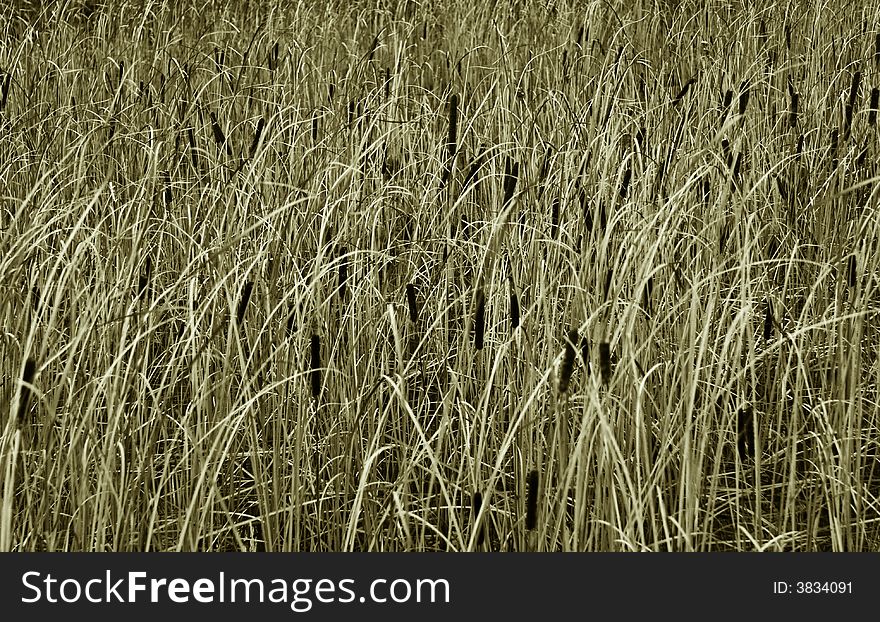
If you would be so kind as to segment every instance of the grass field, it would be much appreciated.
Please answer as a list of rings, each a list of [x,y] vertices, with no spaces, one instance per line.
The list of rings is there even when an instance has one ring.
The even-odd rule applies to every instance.
[[[477,0],[298,3],[142,0],[61,1],[4,4],[0,25],[0,550],[867,551],[880,549],[880,423],[877,315],[880,304],[877,107],[880,82],[880,10],[866,3],[673,1]]]

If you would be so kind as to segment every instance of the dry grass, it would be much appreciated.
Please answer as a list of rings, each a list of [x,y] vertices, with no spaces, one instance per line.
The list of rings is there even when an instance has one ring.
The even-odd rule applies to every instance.
[[[880,549],[880,474],[877,335],[878,283],[877,103],[880,80],[880,12],[858,3],[777,3],[760,9],[721,2],[473,2],[316,5],[295,12],[263,2],[52,2],[0,9],[0,265],[0,474],[0,547],[4,550],[837,550]]]

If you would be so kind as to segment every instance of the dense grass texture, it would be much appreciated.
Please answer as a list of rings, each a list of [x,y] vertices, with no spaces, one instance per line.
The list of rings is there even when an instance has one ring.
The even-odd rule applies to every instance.
[[[877,88],[880,84],[880,10],[865,3],[790,0],[763,5],[715,0],[475,0],[272,3],[207,0],[5,2],[0,18],[0,550],[532,551],[860,551],[880,549],[878,174]]]

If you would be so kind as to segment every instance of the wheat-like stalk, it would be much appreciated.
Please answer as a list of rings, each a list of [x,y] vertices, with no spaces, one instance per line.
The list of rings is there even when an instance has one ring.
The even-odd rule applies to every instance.
[[[138,299],[144,299],[147,295],[152,273],[152,260],[150,255],[146,257],[144,269],[138,280],[138,287],[136,295]]]
[[[236,313],[236,325],[241,326],[251,297],[253,286],[254,285],[253,281],[248,280],[243,285],[239,297]]]
[[[750,98],[750,84],[749,80],[744,80],[741,85],[738,106],[738,113],[741,117],[744,115],[747,109]]]
[[[508,280],[509,294],[509,311],[511,330],[511,334],[512,336],[520,325],[520,307],[519,300],[513,280],[513,276],[509,276]]]
[[[266,122],[265,117],[260,117],[249,151],[250,157],[253,158],[256,153],[260,143],[265,126]]]
[[[831,168],[836,169],[838,165],[838,154],[839,132],[839,128],[835,127],[831,133],[830,140],[829,155],[831,159]]]
[[[187,132],[191,161],[194,171],[200,171],[200,160],[197,145],[192,127],[188,127]]]
[[[473,330],[474,346],[477,351],[482,350],[484,346],[485,326],[485,296],[483,288],[481,287],[476,290],[474,302],[473,323]]]
[[[316,400],[320,397],[322,381],[321,374],[321,356],[320,335],[312,333],[310,340],[310,361],[309,374],[311,393],[312,397]]]
[[[210,111],[209,113],[213,135],[214,137],[215,143],[221,150],[225,150],[226,154],[231,157],[233,154],[232,149],[224,133],[214,112]]]
[[[32,387],[36,369],[36,361],[32,358],[28,358],[25,362],[21,378],[21,389],[18,407],[15,420],[16,425],[22,425],[28,407],[32,392]]]
[[[876,126],[876,122],[878,110],[880,107],[880,88],[874,87],[871,92],[868,120],[868,124],[872,127]]]
[[[754,411],[751,405],[739,409],[737,413],[737,448],[740,459],[743,463],[750,456],[754,456]]]
[[[4,110],[7,105],[11,82],[12,77],[12,73],[6,73],[3,80],[0,84],[0,113]]]
[[[795,91],[790,78],[788,79],[788,89],[790,97],[789,121],[789,125],[792,129],[797,127],[799,107],[799,94]]]
[[[772,339],[774,330],[774,322],[772,301],[768,298],[765,304],[765,313],[763,335],[766,342]]]
[[[850,254],[847,259],[847,283],[848,287],[853,288],[857,285],[857,258],[855,254]]]
[[[693,85],[696,81],[696,77],[692,75],[686,82],[679,91],[673,99],[671,104],[674,106],[678,105],[684,98],[688,93]]]
[[[539,476],[538,471],[533,469],[529,473],[527,487],[526,515],[525,526],[527,531],[531,531],[535,529],[537,525],[538,515],[538,498]]]
[[[558,390],[559,394],[567,394],[571,378],[573,373],[575,357],[575,345],[579,340],[579,334],[577,330],[573,329],[568,332],[564,347],[563,356],[559,367]]]
[[[601,342],[599,345],[599,366],[602,383],[607,386],[610,382],[612,374],[612,365],[610,351],[610,344],[607,342]]]
[[[409,317],[412,324],[416,324],[418,320],[418,310],[415,284],[407,283],[405,289]]]
[[[507,158],[505,166],[505,172],[503,180],[503,188],[504,194],[502,204],[502,209],[506,209],[514,196],[519,176],[519,162]]]
[[[447,157],[450,163],[456,156],[458,140],[457,135],[458,131],[459,103],[459,94],[453,93],[449,99],[449,117],[448,121],[447,150]]]
[[[338,288],[340,300],[344,302],[347,296],[348,276],[348,272],[349,264],[347,256],[347,249],[343,247],[339,250],[338,279]]]
[[[844,136],[849,137],[851,130],[853,113],[857,103],[858,94],[861,82],[862,75],[861,71],[856,71],[853,75],[847,103],[845,107],[845,113]]]

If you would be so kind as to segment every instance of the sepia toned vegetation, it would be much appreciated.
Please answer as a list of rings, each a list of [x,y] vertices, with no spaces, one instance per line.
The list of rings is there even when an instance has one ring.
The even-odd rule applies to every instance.
[[[880,549],[880,420],[877,312],[880,307],[877,110],[880,81],[880,10],[862,3],[782,1],[763,6],[717,1],[524,0],[419,2],[222,2],[215,0],[53,1],[4,4],[0,18],[0,550],[369,551],[863,551]]]

